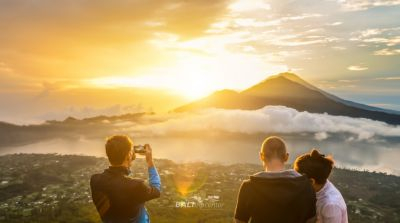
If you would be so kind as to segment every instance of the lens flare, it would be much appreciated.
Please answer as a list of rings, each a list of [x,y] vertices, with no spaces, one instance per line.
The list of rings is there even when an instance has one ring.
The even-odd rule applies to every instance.
[[[187,165],[189,164],[185,164],[177,167],[173,176],[173,181],[176,188],[176,190],[182,197],[186,197],[189,193],[192,193],[198,191],[204,185],[207,180],[207,174],[205,168],[203,168],[201,164],[197,165],[195,164]]]

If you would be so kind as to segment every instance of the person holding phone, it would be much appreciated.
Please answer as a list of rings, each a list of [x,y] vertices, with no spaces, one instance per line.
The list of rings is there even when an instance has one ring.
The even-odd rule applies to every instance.
[[[107,156],[110,163],[110,167],[105,169],[103,173],[92,175],[90,181],[91,192],[93,201],[101,218],[104,223],[124,222],[135,223],[150,223],[150,218],[144,204],[147,201],[160,197],[161,191],[161,181],[158,173],[153,161],[152,154],[152,150],[149,144],[142,146],[137,146],[133,149],[133,142],[128,136],[122,135],[116,135],[107,139],[105,146]],[[145,184],[144,180],[130,177],[130,168],[133,160],[135,160],[137,154],[145,156],[148,168],[149,180],[148,178],[149,185]]]

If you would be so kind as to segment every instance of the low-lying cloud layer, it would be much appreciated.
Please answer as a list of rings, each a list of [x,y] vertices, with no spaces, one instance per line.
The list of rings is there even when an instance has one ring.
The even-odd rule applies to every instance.
[[[208,109],[193,113],[189,113],[171,114],[167,116],[164,122],[159,122],[154,124],[133,127],[129,130],[139,133],[155,135],[166,135],[174,133],[205,131],[223,131],[235,133],[253,134],[262,133],[281,133],[285,134],[298,133],[314,133],[317,140],[323,140],[328,138],[330,134],[343,133],[353,135],[347,140],[369,140],[374,138],[374,136],[393,137],[400,137],[400,126],[389,125],[385,123],[362,118],[354,118],[342,116],[334,116],[327,114],[320,114],[305,112],[300,112],[294,109],[282,106],[267,106],[258,110],[237,110],[215,109]]]

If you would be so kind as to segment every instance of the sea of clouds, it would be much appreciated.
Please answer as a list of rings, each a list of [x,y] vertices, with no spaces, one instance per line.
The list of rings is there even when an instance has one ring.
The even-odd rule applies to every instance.
[[[323,140],[327,138],[332,134],[341,133],[346,133],[352,136],[347,139],[359,141],[372,139],[376,136],[389,137],[400,137],[400,126],[390,125],[383,122],[362,118],[354,118],[343,116],[335,116],[324,113],[325,114],[310,113],[305,111],[301,112],[294,109],[283,106],[267,106],[257,110],[223,109],[212,108],[194,112],[174,113],[163,116],[163,120],[156,123],[141,125],[135,125],[129,129],[135,132],[150,133],[153,135],[167,135],[171,133],[201,131],[222,131],[236,133],[252,134],[263,133],[280,133],[284,134],[299,133],[313,133],[316,140]]]

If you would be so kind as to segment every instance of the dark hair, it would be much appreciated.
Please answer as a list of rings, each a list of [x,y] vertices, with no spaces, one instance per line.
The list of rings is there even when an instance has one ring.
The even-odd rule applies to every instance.
[[[109,161],[112,165],[121,165],[123,162],[127,154],[131,151],[133,143],[129,137],[124,135],[115,135],[108,138],[105,145],[107,157],[108,157]]]
[[[266,138],[262,144],[261,149],[261,151],[264,155],[265,159],[270,160],[277,158],[283,161],[285,161],[286,154],[287,154],[285,142],[280,138],[276,136],[273,136]]]
[[[325,157],[325,155],[321,154],[315,149],[314,149],[309,153],[307,153],[298,157],[295,161],[294,164],[294,169],[298,172],[306,175],[310,178],[312,178],[319,184],[325,184],[331,172],[334,165],[334,161],[330,158]]]

